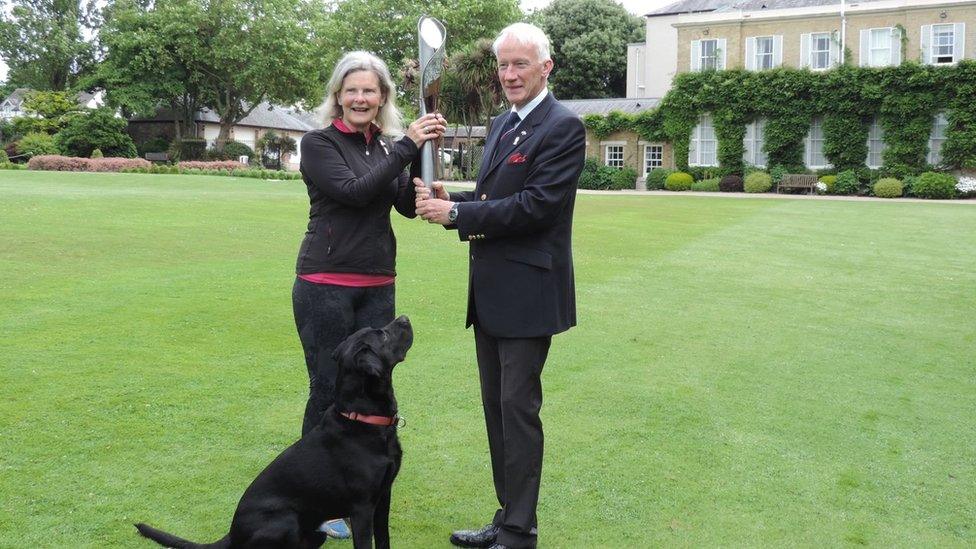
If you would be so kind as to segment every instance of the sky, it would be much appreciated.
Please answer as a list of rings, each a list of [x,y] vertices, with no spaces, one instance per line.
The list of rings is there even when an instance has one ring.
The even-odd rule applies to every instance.
[[[619,0],[618,2],[628,11],[635,15],[642,15],[657,8],[665,6],[674,2],[676,0]],[[541,9],[547,6],[551,0],[521,0],[520,3],[523,10],[528,11],[535,9]],[[8,69],[7,65],[0,58],[0,81],[4,81],[7,75]],[[4,4],[8,4],[4,0],[0,0]]]

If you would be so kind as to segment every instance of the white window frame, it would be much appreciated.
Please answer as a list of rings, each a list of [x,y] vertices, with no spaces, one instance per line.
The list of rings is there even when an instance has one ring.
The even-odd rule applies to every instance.
[[[764,146],[765,119],[758,119],[746,125],[746,133],[743,138],[744,151],[743,156],[743,161],[755,167],[764,168],[767,166],[768,160],[766,153],[762,150]]]
[[[639,142],[643,152],[641,164],[642,173],[642,177],[646,177],[653,169],[663,168],[664,152],[664,144],[655,142]],[[653,154],[655,150],[659,150],[656,159]],[[655,165],[650,164],[656,161]]]
[[[865,163],[870,169],[877,169],[883,167],[883,154],[886,148],[883,128],[878,119],[874,119],[869,128],[869,132],[867,141],[868,151]]]
[[[693,72],[699,72],[705,70],[724,70],[726,66],[726,39],[720,38],[715,39],[695,40],[691,42],[691,51],[690,70]],[[708,56],[704,54],[705,49],[702,43],[711,43],[715,43],[714,55]],[[707,60],[714,60],[714,66],[705,66]]]
[[[824,137],[823,133],[822,118],[813,119],[804,140],[804,162],[807,168],[814,169],[820,169],[832,167],[823,152]],[[814,144],[819,144],[820,155],[823,159],[823,163],[814,163]]]
[[[860,54],[859,65],[863,67],[877,67],[896,66],[901,63],[901,30],[896,27],[881,27],[860,30]],[[876,37],[887,37],[888,43],[887,47],[877,47],[876,42]],[[880,52],[887,52],[880,55],[875,55]]]
[[[755,51],[754,62],[756,70],[768,70],[776,67],[775,60],[775,38],[772,36],[755,37]],[[760,47],[764,44],[768,44],[768,51],[763,51],[764,48]]]
[[[718,166],[717,152],[718,144],[718,140],[714,130],[714,125],[710,114],[704,114],[699,117],[699,122],[692,131],[691,139],[689,145],[689,165],[694,166],[698,166],[711,167]],[[712,152],[707,156],[703,150],[706,143]]]
[[[608,167],[619,168],[625,167],[625,163],[626,141],[608,141],[600,143],[604,153],[604,165]],[[619,148],[619,165],[611,164],[611,148]],[[615,157],[614,162],[618,161]]]
[[[946,112],[938,112],[934,120],[932,129],[928,143],[928,147],[927,162],[932,165],[937,166],[942,163],[942,157],[941,150],[944,144],[946,137],[946,131],[948,127],[948,118]]]
[[[810,60],[809,65],[812,70],[826,70],[831,68],[831,49],[830,44],[831,40],[831,36],[829,32],[822,33],[810,33]],[[821,54],[825,55],[826,63],[824,66],[817,66],[817,61]],[[826,40],[827,49],[817,49],[816,46],[820,40]]]
[[[701,40],[701,48],[699,61],[699,65],[702,70],[714,70],[718,68],[718,58],[719,54],[718,39],[707,39],[705,40]],[[713,45],[713,50],[709,56],[706,45]],[[712,66],[708,66],[710,62]]]
[[[922,25],[920,34],[922,58],[922,63],[934,65],[952,65],[965,58],[965,44],[966,32],[965,23],[940,23],[931,25]],[[951,29],[951,44],[938,44],[937,39],[941,36],[945,36]],[[940,52],[939,48],[950,48]]]

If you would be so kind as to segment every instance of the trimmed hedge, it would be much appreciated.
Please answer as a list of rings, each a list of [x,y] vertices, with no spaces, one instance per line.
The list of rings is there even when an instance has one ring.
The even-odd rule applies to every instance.
[[[694,181],[693,177],[687,173],[678,171],[670,174],[665,180],[665,188],[670,191],[686,191],[690,189]]]
[[[716,178],[711,178],[693,182],[691,186],[691,191],[704,192],[719,192],[719,178],[715,177]]]
[[[881,178],[873,186],[873,192],[875,196],[882,198],[894,198],[901,197],[903,193],[904,187],[902,182],[895,178]]]
[[[754,172],[747,175],[744,181],[744,191],[747,193],[762,193],[769,192],[772,188],[772,176],[764,172]]]
[[[950,199],[956,197],[956,180],[952,175],[934,172],[925,172],[914,179],[912,186],[912,192],[916,197],[931,199]]]
[[[91,158],[71,157],[56,155],[42,155],[31,158],[27,166],[32,170],[57,171],[117,172],[127,169],[151,166],[151,163],[143,159],[123,158]]]

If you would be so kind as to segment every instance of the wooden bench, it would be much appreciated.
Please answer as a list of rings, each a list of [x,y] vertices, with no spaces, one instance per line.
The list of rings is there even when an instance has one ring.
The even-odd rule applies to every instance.
[[[777,186],[776,192],[779,193],[781,189],[808,189],[810,194],[815,194],[818,178],[816,175],[801,174],[784,174]]]
[[[151,162],[168,162],[169,160],[168,154],[165,152],[146,152],[145,155],[145,159]]]

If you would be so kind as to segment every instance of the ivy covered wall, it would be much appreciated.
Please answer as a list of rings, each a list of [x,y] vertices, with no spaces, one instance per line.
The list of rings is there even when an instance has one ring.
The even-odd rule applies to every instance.
[[[687,169],[690,135],[702,114],[711,113],[718,142],[719,171],[724,174],[742,174],[745,125],[759,119],[765,120],[764,146],[769,167],[780,166],[792,171],[804,171],[804,139],[813,118],[823,119],[825,157],[838,170],[865,168],[869,127],[876,118],[885,132],[884,171],[898,176],[925,172],[929,138],[937,112],[946,112],[949,123],[942,151],[944,169],[976,168],[976,61],[966,60],[955,66],[932,66],[909,62],[896,67],[864,68],[847,65],[825,72],[790,69],[778,69],[758,72],[738,70],[685,73],[676,77],[673,86],[656,109],[632,115],[613,112],[605,116],[588,114],[583,121],[599,139],[619,130],[632,130],[645,140],[671,142],[678,168]]]

